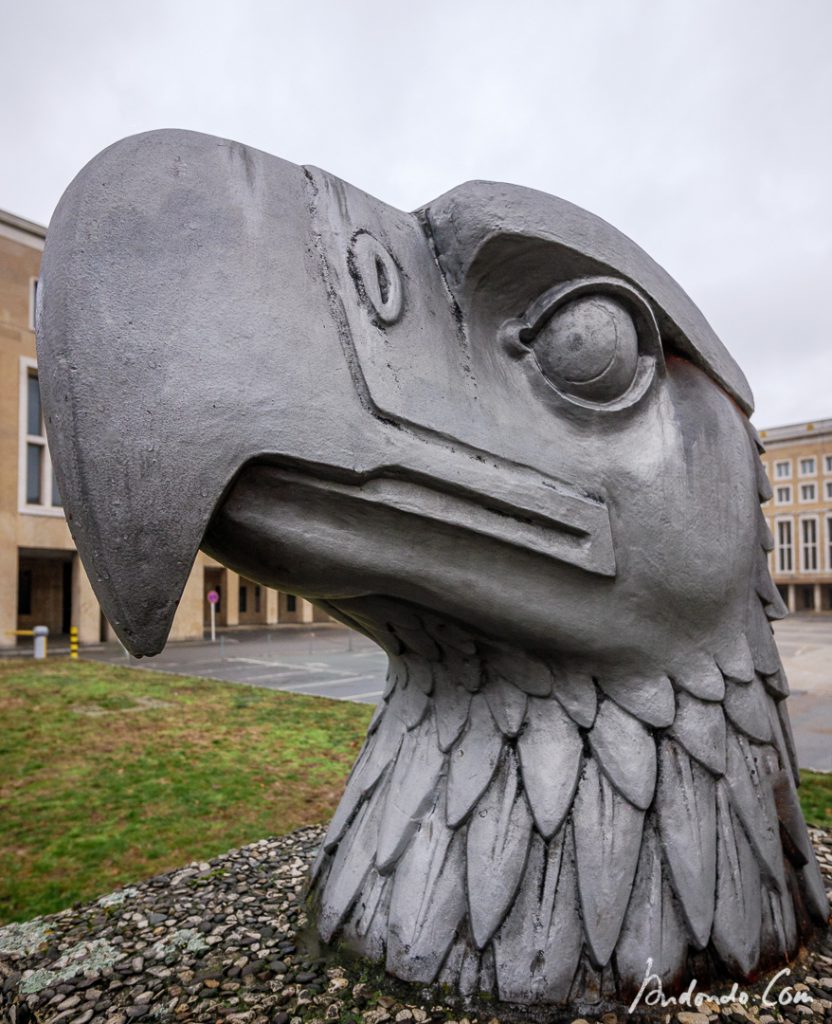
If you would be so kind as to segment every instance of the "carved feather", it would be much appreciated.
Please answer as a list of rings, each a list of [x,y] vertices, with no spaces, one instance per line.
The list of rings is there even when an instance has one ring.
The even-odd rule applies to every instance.
[[[738,821],[733,814],[726,780],[720,780],[717,784],[717,878],[716,903],[712,936],[713,943],[728,969],[746,977],[754,970],[759,958],[761,919],[761,879],[756,857]]]
[[[777,958],[789,959],[797,952],[797,927],[791,893],[782,896],[772,890],[766,888],[762,893],[761,904],[761,946],[760,955],[763,962]]]
[[[785,702],[780,702],[775,705],[770,705],[770,712],[773,708],[780,725],[780,732],[788,757],[788,762],[791,766],[796,785],[800,785],[800,775],[795,743]]]
[[[368,877],[369,881],[365,881],[350,918],[343,928],[343,938],[352,951],[368,958],[377,959],[383,957],[387,939],[387,921],[393,880],[391,876],[381,876],[372,868]]]
[[[762,752],[751,746],[745,738],[729,730],[727,742],[727,759],[725,781],[728,785],[733,808],[740,820],[768,881],[776,886],[782,894],[786,891],[782,848],[779,831],[779,821],[772,791],[767,781],[761,778],[755,759],[755,753],[760,757]]]
[[[484,689],[484,693],[491,711],[500,730],[508,737],[514,737],[519,733],[525,719],[526,709],[528,697],[523,691],[501,679],[495,675],[491,675]]]
[[[423,983],[432,983],[450,947],[466,910],[465,883],[465,840],[462,834],[449,829],[445,822],[446,810],[444,797],[439,797],[433,810],[423,821],[395,872],[388,922],[387,968],[401,979]]]
[[[646,724],[660,728],[670,726],[674,719],[676,709],[673,688],[669,679],[664,675],[618,678],[599,677],[598,683],[602,690],[622,708]]]
[[[434,677],[432,669],[432,663],[421,658],[415,657],[405,656],[408,672],[408,687],[416,686],[424,695],[430,695],[433,690],[434,684]]]
[[[615,953],[616,967],[625,992],[633,994],[638,991],[645,975],[647,956],[652,958],[652,970],[663,979],[663,985],[669,992],[673,990],[684,969],[687,950],[687,934],[668,881],[663,876],[661,854],[653,825],[648,825],[645,829],[643,842],[633,890]]]
[[[434,694],[435,712],[439,747],[445,753],[449,750],[462,732],[467,721],[472,697],[470,690],[464,688],[448,670],[448,666],[444,664],[435,664],[434,669],[436,676],[436,685]]]
[[[689,754],[716,775],[722,775],[725,769],[726,751],[726,723],[721,705],[711,702],[701,701],[680,690],[677,696],[677,711],[675,720],[669,732]]]
[[[344,842],[340,843],[332,861],[330,871],[322,891],[318,920],[319,933],[325,942],[329,942],[348,915],[372,866],[374,852],[378,838],[380,822],[385,811],[388,784],[385,779],[385,784],[377,788],[361,806],[349,828]]]
[[[463,654],[453,648],[449,647],[444,650],[443,663],[449,676],[471,693],[479,692],[483,684],[483,671],[481,659],[475,655],[469,655]],[[435,670],[439,666],[434,666]]]
[[[524,786],[538,831],[548,840],[560,827],[571,805],[576,789],[580,772],[583,744],[578,728],[558,703],[550,698],[529,698],[526,727],[520,736],[517,745]]]
[[[504,743],[503,736],[497,727],[484,695],[480,693],[474,696],[471,703],[467,726],[450,753],[447,786],[447,824],[454,829],[462,823],[487,788],[496,769]]]
[[[806,866],[799,870],[802,890],[804,894],[809,912],[817,923],[825,926],[828,922],[830,911],[830,907],[826,891],[826,887],[813,851],[812,856]]]
[[[526,869],[521,886],[510,912],[493,941],[497,986],[500,1000],[521,1003],[541,1002],[556,1003],[566,1001],[579,959],[582,945],[582,934],[571,832],[564,828],[548,846],[539,836],[533,835]]]
[[[788,609],[772,579],[765,559],[763,559],[757,573],[756,584],[756,591],[763,605],[767,619],[776,621],[784,618],[789,614]]]
[[[472,949],[466,937],[461,937],[454,942],[439,973],[437,980],[440,985],[447,985],[453,990],[458,990],[462,996],[466,998],[479,994],[482,990],[480,984],[480,968],[481,956],[479,952]]]
[[[656,752],[653,738],[638,720],[620,708],[612,700],[607,700],[599,708],[593,728],[589,734],[590,746],[601,768],[621,794],[634,805],[643,810],[649,806],[653,798],[656,778]]]
[[[730,681],[726,682],[726,696],[723,705],[726,715],[737,729],[756,742],[765,743],[772,739],[771,725],[768,712],[768,706],[771,698],[767,695],[760,679],[756,676],[750,684],[737,684]]]
[[[385,716],[375,733],[369,735],[348,779],[344,794],[330,822],[323,845],[330,853],[340,841],[360,802],[373,790],[388,767],[395,761],[405,730],[400,719],[391,714]]]
[[[376,865],[379,872],[385,874],[391,871],[409,843],[422,817],[433,803],[434,792],[444,767],[445,759],[438,746],[433,714],[428,714],[417,728],[406,732],[393,769],[387,797],[378,831],[378,843]]]
[[[577,724],[585,728],[591,728],[597,711],[597,696],[594,682],[590,674],[571,669],[554,668],[553,673],[554,682],[553,695]]]
[[[725,688],[723,675],[712,656],[702,653],[691,653],[670,673],[675,684],[699,699],[711,701],[720,701],[724,698]]]
[[[525,797],[519,785],[519,767],[511,747],[505,749],[501,762],[489,788],[478,804],[468,826],[467,837],[467,881],[470,925],[474,942],[479,950],[485,947],[504,918],[514,898],[524,871],[532,829],[532,817]]]
[[[551,672],[543,662],[530,656],[513,651],[493,650],[487,661],[488,671],[505,680],[532,696],[548,696],[552,690],[553,681]]]
[[[659,831],[667,862],[671,881],[695,947],[702,950],[708,944],[714,913],[714,874],[716,862],[716,834],[714,782],[710,773],[691,760],[673,740],[665,739],[659,746],[659,766],[656,803]]]
[[[368,726],[367,735],[370,736],[375,733],[388,707],[386,700],[381,700],[376,706]]]
[[[747,635],[755,669],[761,676],[769,676],[779,672],[781,667],[780,657],[776,645],[771,625],[759,601],[752,598],[749,618]]]
[[[428,661],[437,661],[441,656],[439,647],[421,625],[417,628],[408,628],[397,624],[395,630],[396,634],[408,650],[413,652]]]
[[[780,701],[789,695],[790,690],[784,669],[781,669],[776,672],[762,677],[763,683],[767,691],[774,700]]]
[[[433,638],[439,643],[440,647],[450,647],[462,654],[470,656],[475,654],[477,649],[474,639],[463,629],[449,622],[426,617],[424,621],[425,627]]]
[[[389,704],[391,712],[398,717],[408,730],[416,728],[426,715],[431,705],[430,699],[426,693],[414,683],[412,674],[404,687],[397,687],[395,693],[391,696]],[[423,662],[423,668],[429,668],[428,664]]]
[[[637,866],[641,844],[644,813],[618,794],[592,759],[587,759],[573,807],[573,820],[578,884],[586,938],[595,964],[602,966],[608,962],[619,936]]]
[[[768,781],[771,787],[781,831],[784,852],[796,867],[801,867],[808,863],[813,854],[805,823],[792,776],[786,767],[768,774]]]
[[[750,682],[754,677],[754,663],[748,640],[744,633],[737,633],[735,637],[716,652],[716,660],[719,667],[725,677],[738,682]]]

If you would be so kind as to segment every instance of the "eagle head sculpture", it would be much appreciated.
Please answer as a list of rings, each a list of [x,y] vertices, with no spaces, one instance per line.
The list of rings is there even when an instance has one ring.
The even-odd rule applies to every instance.
[[[512,185],[468,182],[412,214],[400,212],[319,169],[297,166],[227,140],[181,131],[158,131],[123,140],[96,157],[69,186],[48,229],[37,347],[49,437],[70,526],[105,614],[136,656],[160,651],[198,548],[260,583],[303,595],[378,642],[390,656],[387,687],[313,869],[311,888],[319,934],[384,963],[395,977],[520,1004],[577,1005],[596,998],[627,999],[651,968],[669,992],[690,978],[748,977],[791,959],[829,911],[796,795],[797,769],[784,701],[788,688],[769,623],[785,613],[766,566],[771,541],[759,503],[769,497],[746,379],[687,294],[640,248],[604,221],[558,198]]]

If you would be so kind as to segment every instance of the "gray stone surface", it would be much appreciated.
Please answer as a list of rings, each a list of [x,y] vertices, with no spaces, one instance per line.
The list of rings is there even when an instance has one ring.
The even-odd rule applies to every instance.
[[[320,934],[380,960],[397,976],[524,1004],[581,1004],[593,995],[627,997],[639,941],[670,982],[732,970],[744,976],[786,961],[828,914],[817,864],[781,838],[781,814],[798,833],[785,692],[769,622],[785,612],[768,574],[758,446],[746,380],[690,299],[643,251],[609,225],[564,201],[514,186],[477,182],[461,186],[413,214],[399,212],[318,169],[298,167],[234,143],[184,132],[157,132],[118,142],[83,170],[60,202],[46,241],[38,346],[48,431],[71,528],[106,614],[135,655],[160,651],[198,546],[253,580],[308,597],[375,640],[391,657],[383,701],[315,872],[312,888]],[[531,901],[551,860],[552,877],[541,927],[557,935],[580,907],[581,940],[569,972],[540,949],[541,932],[521,927],[514,907]],[[667,833],[685,812],[708,834],[686,843]],[[569,750],[551,756],[539,737],[546,726]],[[709,712],[690,713],[695,700],[724,711],[725,736]],[[647,917],[634,892],[669,902]],[[688,719],[669,742],[681,692]],[[421,901],[399,889],[404,876],[424,888]],[[704,745],[688,734],[707,722]]]

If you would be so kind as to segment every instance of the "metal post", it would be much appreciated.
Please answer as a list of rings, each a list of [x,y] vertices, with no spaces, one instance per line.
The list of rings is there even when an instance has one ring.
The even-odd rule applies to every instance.
[[[47,640],[49,633],[48,627],[44,626],[35,626],[33,631],[34,639],[34,658],[40,660],[47,658]]]
[[[70,659],[74,660],[78,660],[78,627],[72,626],[69,631],[70,653]]]

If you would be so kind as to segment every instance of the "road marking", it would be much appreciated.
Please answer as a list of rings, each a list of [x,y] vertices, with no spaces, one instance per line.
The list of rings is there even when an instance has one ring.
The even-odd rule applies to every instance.
[[[306,690],[324,686],[339,686],[360,681],[363,682],[373,681],[377,678],[373,675],[357,675],[341,679],[333,680],[319,680],[312,682],[296,684],[290,684],[280,688],[285,690],[294,691]],[[324,697],[328,694],[320,694]]]
[[[269,667],[289,669],[299,672],[325,672],[341,676],[349,675],[348,671],[333,668],[327,663],[302,662],[292,663],[263,659],[240,657],[224,658],[225,663],[243,663]]]

